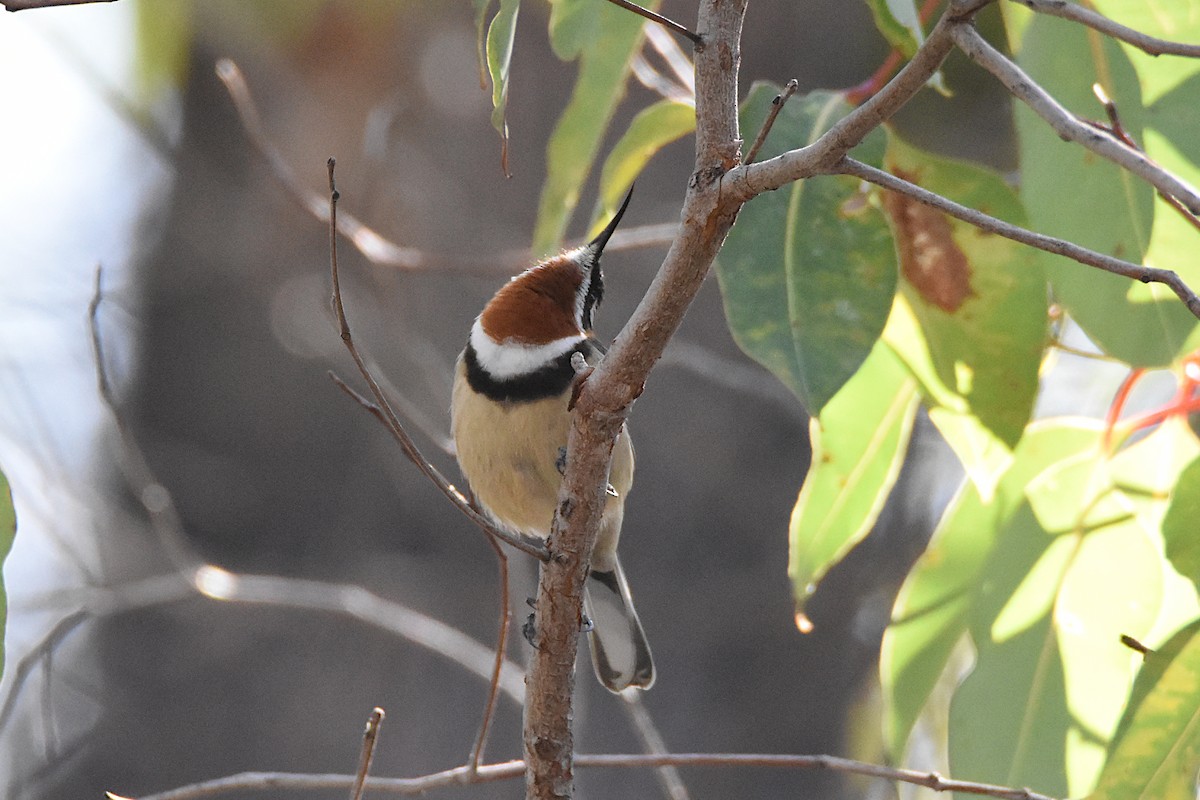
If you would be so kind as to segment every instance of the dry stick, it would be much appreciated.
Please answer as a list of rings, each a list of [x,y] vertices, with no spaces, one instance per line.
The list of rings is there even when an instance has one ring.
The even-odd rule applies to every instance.
[[[1012,94],[1025,103],[1063,139],[1075,142],[1143,179],[1165,194],[1175,197],[1192,213],[1200,214],[1200,192],[1186,182],[1157,165],[1143,153],[1124,144],[1111,134],[1081,122],[1013,62],[994,48],[970,25],[956,24],[951,29],[953,40],[965,54],[996,77]]]
[[[1054,254],[1060,255],[1099,269],[1146,283],[1155,282],[1164,284],[1174,291],[1192,313],[1200,319],[1200,299],[1174,271],[1149,267],[1115,258],[1080,246],[1071,242],[1031,231],[1003,221],[972,208],[961,205],[884,171],[850,158],[844,158],[833,173],[850,175],[910,197],[979,228]]]
[[[793,78],[786,83],[782,92],[773,98],[771,106],[753,143],[742,160],[743,165],[753,162],[769,133],[778,115],[787,101],[798,90],[798,81]]]
[[[1200,57],[1200,45],[1192,45],[1156,38],[1116,22],[1081,4],[1064,0],[1012,0],[1036,12],[1059,17],[1079,23],[1111,37],[1125,42],[1153,56],[1168,54],[1190,57]]]
[[[358,769],[350,793],[350,800],[361,800],[365,783],[370,769],[380,728],[385,716],[384,709],[375,706],[369,717],[364,730]]]
[[[330,191],[329,204],[329,234],[332,289],[332,303],[342,340],[361,375],[368,385],[375,402],[376,417],[384,421],[387,428],[400,445],[403,452],[440,491],[488,536],[499,539],[528,554],[543,560],[548,559],[548,551],[541,541],[532,537],[515,535],[498,528],[476,510],[459,490],[445,478],[437,468],[424,457],[399,420],[378,383],[374,378],[354,342],[345,313],[340,286],[337,255],[337,204],[339,196],[334,179],[335,159],[329,157],[327,164]]]
[[[596,755],[580,754],[575,758],[578,766],[588,768],[640,768],[664,766],[693,767],[754,767],[763,768],[825,770],[838,773],[859,775],[924,787],[937,792],[951,792],[1009,800],[1055,800],[1049,796],[1024,788],[1017,788],[945,778],[937,773],[894,768],[825,755],[753,754],[692,754],[654,755]],[[201,800],[229,793],[273,789],[308,790],[335,790],[349,787],[354,778],[350,775],[247,772],[189,785],[165,792],[142,796],[137,800]],[[468,768],[462,766],[415,778],[368,778],[366,788],[376,792],[403,795],[419,795],[439,788],[462,785]],[[481,766],[471,784],[513,779],[521,775],[524,768],[523,762],[516,760]]]
[[[499,620],[493,672],[479,730],[468,758],[468,774],[473,777],[477,773],[483,757],[494,714],[500,684],[501,674],[505,661],[511,617],[509,589],[509,565],[507,556],[496,539],[488,537],[498,561],[498,579],[500,587],[499,608]]]
[[[528,265],[530,254],[527,249],[508,251],[484,258],[459,257],[430,253],[396,244],[348,213],[341,212],[337,223],[339,232],[372,264],[410,271],[431,270],[511,275]],[[267,163],[269,173],[290,197],[314,217],[325,224],[329,222],[328,197],[305,187],[267,134],[249,86],[238,65],[227,57],[216,63],[216,73],[228,92],[243,128],[253,148]],[[606,252],[670,244],[677,224],[668,223],[616,232],[606,248]]]
[[[688,38],[695,45],[699,47],[702,43],[702,37],[670,19],[635,4],[627,0],[609,0],[611,3],[661,25]]]

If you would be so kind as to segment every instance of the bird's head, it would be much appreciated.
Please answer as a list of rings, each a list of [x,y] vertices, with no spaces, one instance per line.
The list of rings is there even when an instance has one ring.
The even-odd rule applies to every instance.
[[[603,278],[600,261],[603,250],[623,216],[631,196],[632,188],[614,217],[594,239],[585,245],[542,261],[515,277],[500,289],[487,304],[473,326],[470,341],[480,364],[493,378],[506,379],[534,371],[564,355],[592,336],[593,316],[603,297]]]

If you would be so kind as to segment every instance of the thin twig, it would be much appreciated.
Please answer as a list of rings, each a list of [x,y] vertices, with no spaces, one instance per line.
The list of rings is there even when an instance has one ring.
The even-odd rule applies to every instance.
[[[118,465],[145,511],[165,553],[180,574],[189,574],[202,564],[184,535],[182,522],[170,492],[157,481],[140,448],[136,446],[136,439],[119,407],[107,374],[105,353],[99,325],[99,311],[103,296],[103,269],[98,265],[95,274],[94,291],[88,307],[88,319],[98,392],[103,403],[112,416],[123,447],[123,458],[118,459]]]
[[[829,771],[870,777],[920,786],[938,792],[951,792],[1009,800],[1054,800],[1049,796],[1031,790],[946,778],[936,773],[894,768],[826,755],[684,753],[655,755],[629,754],[576,755],[576,765],[588,768],[641,768],[666,766],[689,767],[747,767]],[[229,793],[275,789],[304,790],[335,790],[349,787],[354,779],[351,775],[262,772],[246,772],[140,797],[136,800],[199,800]],[[522,761],[514,760],[480,766],[474,780],[466,781],[468,767],[461,766],[415,778],[368,778],[365,787],[373,791],[402,795],[418,795],[435,789],[470,783],[483,783],[518,778],[525,768]]]
[[[723,191],[731,202],[744,202],[764,192],[778,189],[785,185],[832,168],[841,158],[881,124],[889,119],[919,91],[937,71],[955,44],[950,32],[957,26],[969,22],[971,15],[956,8],[945,11],[916,53],[884,87],[836,123],[813,143],[787,152],[769,160],[736,166],[725,174]]]
[[[1129,133],[1123,124],[1115,101],[1109,96],[1100,83],[1094,83],[1093,92],[1104,108],[1110,123],[1109,131],[1126,145],[1140,152],[1145,152]],[[1157,196],[1165,202],[1188,222],[1191,226],[1200,230],[1200,218],[1190,212],[1175,198],[1157,190]]]
[[[1017,65],[993,47],[970,25],[956,24],[950,29],[954,41],[965,54],[996,77],[1013,95],[1025,103],[1063,139],[1075,142],[1148,182],[1162,193],[1175,197],[1192,213],[1200,214],[1200,192],[1185,181],[1156,164],[1140,151],[1125,144],[1108,131],[1081,122]]]
[[[489,536],[489,541],[492,546],[498,561],[498,580],[500,588],[498,629],[493,672],[479,730],[468,758],[467,765],[471,776],[476,775],[483,759],[487,741],[494,715],[495,707],[500,685],[502,669],[504,665],[511,621],[511,612],[509,588],[509,564],[507,556],[497,540]]]
[[[783,88],[782,92],[774,97],[767,114],[753,143],[742,160],[743,165],[753,162],[766,139],[778,115],[787,101],[798,90],[798,81],[793,78],[788,81]]]
[[[1113,38],[1123,41],[1153,56],[1168,54],[1189,57],[1200,57],[1200,45],[1191,45],[1157,38],[1123,25],[1081,4],[1064,0],[1012,0],[1037,12],[1070,20],[1084,25]]]
[[[361,800],[365,783],[369,773],[374,754],[380,728],[385,716],[384,710],[376,706],[371,713],[365,726],[358,767],[350,794],[350,800]]]
[[[543,541],[531,537],[519,536],[498,528],[472,506],[461,492],[443,476],[439,470],[425,458],[403,426],[382,389],[367,366],[354,341],[348,324],[341,293],[337,256],[338,218],[337,205],[339,198],[334,179],[335,159],[329,157],[327,165],[330,192],[329,201],[329,237],[332,290],[332,302],[341,338],[362,377],[370,389],[375,404],[366,406],[386,427],[400,445],[403,452],[435,486],[488,536],[497,538],[528,554],[544,560],[549,556]]]
[[[1054,254],[1060,255],[1099,269],[1146,283],[1156,282],[1168,286],[1184,303],[1193,314],[1200,318],[1200,299],[1174,271],[1148,267],[1084,248],[1071,242],[1031,231],[1003,221],[972,208],[957,203],[884,171],[849,158],[844,158],[833,172],[857,177],[879,186],[905,195],[979,228]]]
[[[702,38],[684,26],[654,12],[633,3],[628,0],[608,0],[613,4],[630,11],[651,21],[661,25],[687,38],[697,46],[702,45]]]

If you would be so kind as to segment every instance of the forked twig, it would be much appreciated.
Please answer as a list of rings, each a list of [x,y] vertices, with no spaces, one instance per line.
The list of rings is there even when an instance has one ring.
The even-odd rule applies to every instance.
[[[498,528],[476,510],[462,493],[442,475],[440,471],[424,457],[399,420],[382,389],[367,366],[353,339],[345,313],[340,286],[337,253],[338,226],[337,221],[337,205],[339,197],[334,178],[336,159],[328,158],[327,165],[330,191],[329,206],[329,235],[332,290],[332,303],[342,340],[362,377],[370,389],[374,403],[364,403],[364,407],[383,422],[404,453],[441,492],[487,535],[503,541],[518,549],[543,561],[550,557],[543,541],[531,537],[519,536]],[[350,394],[357,399],[362,400],[356,393]],[[344,382],[338,379],[339,384],[346,388]]]
[[[1109,132],[1081,122],[1016,64],[989,44],[972,25],[957,24],[952,26],[952,39],[964,53],[998,79],[1012,95],[1023,102],[1062,138],[1076,143],[1141,178],[1163,193],[1176,198],[1192,213],[1200,214],[1200,191],[1153,162],[1140,150],[1130,147]]]

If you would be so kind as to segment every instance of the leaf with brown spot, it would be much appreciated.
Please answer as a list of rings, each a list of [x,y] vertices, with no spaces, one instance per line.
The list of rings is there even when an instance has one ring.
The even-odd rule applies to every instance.
[[[923,299],[949,313],[955,313],[967,298],[974,294],[971,285],[971,268],[966,256],[953,239],[951,224],[943,213],[911,198],[895,193],[885,193],[884,206],[893,224],[902,275]],[[918,182],[915,175],[896,168],[895,175],[912,182]]]

